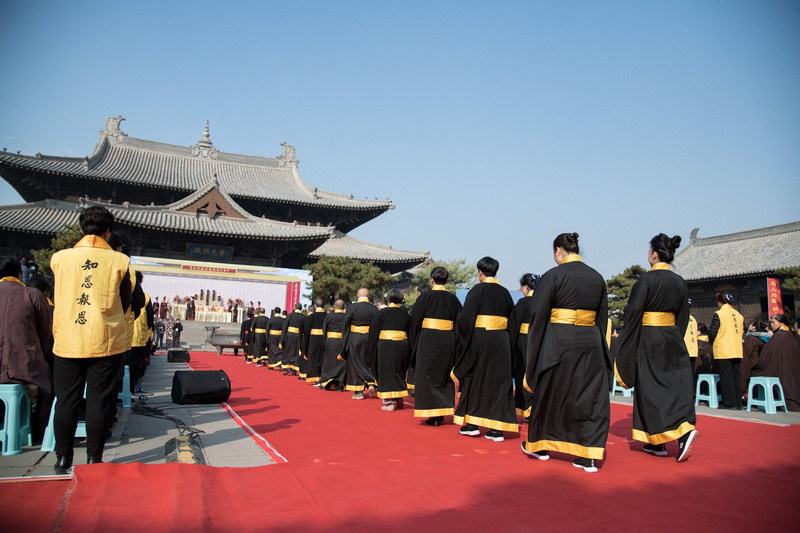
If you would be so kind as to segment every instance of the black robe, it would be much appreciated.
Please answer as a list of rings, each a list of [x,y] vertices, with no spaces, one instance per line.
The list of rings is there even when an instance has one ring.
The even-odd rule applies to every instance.
[[[611,361],[605,338],[608,322],[606,285],[601,275],[578,259],[561,264],[544,274],[533,296],[531,321],[529,325],[525,387],[535,395],[525,448],[530,452],[543,451],[556,451],[591,459],[602,459],[610,425],[610,397]],[[551,309],[566,309],[596,311],[594,326],[583,326],[551,322]]]
[[[688,288],[681,277],[667,269],[655,269],[643,274],[633,287],[624,313],[625,325],[615,345],[616,369],[621,386],[635,387],[633,403],[633,439],[650,444],[660,444],[674,440],[693,430],[696,419],[694,405],[692,362],[683,337],[689,321]],[[642,326],[642,317],[645,312],[673,313],[675,326]]]
[[[761,353],[766,343],[758,334],[746,333],[743,343],[743,357],[740,369],[741,379],[741,387],[742,391],[747,391],[750,375],[751,377],[752,367],[757,364]]]
[[[346,390],[360,392],[368,385],[377,385],[376,380],[368,364],[367,355],[368,333],[360,333],[352,330],[352,327],[369,327],[374,317],[378,311],[376,307],[367,301],[363,301],[350,305],[345,313],[344,326],[344,348],[341,355],[347,362]]]
[[[250,328],[253,320],[252,318],[248,318],[242,322],[240,329],[240,341],[242,345],[244,354],[245,354],[247,360],[252,360],[253,349],[251,345],[251,333]]]
[[[302,312],[294,311],[287,316],[284,322],[282,331],[281,342],[283,354],[282,361],[282,368],[294,370],[299,372],[299,376],[305,379],[305,370],[303,365],[301,368],[302,334],[303,326],[307,317]]]
[[[800,411],[800,346],[793,333],[783,330],[777,330],[763,348],[759,360],[751,370],[751,376],[776,377],[780,379],[788,411]]]
[[[254,318],[250,324],[251,336],[251,349],[250,354],[253,360],[259,361],[267,359],[268,337],[267,331],[269,320],[265,315],[259,315],[258,317]]]
[[[402,398],[408,396],[408,390],[405,379],[410,360],[410,347],[407,336],[409,321],[409,316],[406,311],[398,307],[389,306],[380,310],[375,316],[370,326],[368,345],[368,360],[370,368],[377,381],[377,396],[382,399]],[[405,335],[404,339],[394,340],[381,338],[381,332],[397,332],[400,336]]]
[[[283,354],[280,341],[282,335],[285,318],[280,315],[276,315],[269,319],[268,330],[268,368],[274,368],[281,367],[283,363]]]
[[[320,380],[322,359],[325,341],[323,325],[327,314],[322,309],[318,309],[307,316],[303,326],[303,346],[302,350],[305,367],[307,382],[317,382]]]
[[[340,356],[344,346],[343,335],[344,320],[345,312],[333,312],[326,315],[323,327],[323,331],[325,335],[325,342],[323,352],[321,373],[320,380],[321,388],[329,389],[332,385],[344,386],[346,373],[346,362]]]
[[[521,330],[527,331],[532,313],[532,292],[529,296],[525,296],[519,299],[515,306],[515,321],[508,326],[510,331],[516,332],[516,340],[514,344],[513,365],[513,376],[515,385],[514,392],[515,407],[517,416],[530,417],[533,395],[526,390],[523,385],[526,366],[526,358],[528,335],[526,331],[524,334]]]
[[[513,398],[512,369],[512,336],[508,330],[508,325],[503,329],[489,329],[476,326],[476,318],[480,316],[504,317],[508,322],[513,322],[514,304],[508,291],[491,278],[473,287],[467,295],[463,308],[456,321],[457,347],[457,359],[451,375],[459,381],[461,393],[454,417],[454,424],[472,424],[500,431],[519,432]]]
[[[415,369],[414,376],[415,386],[414,417],[428,417],[454,415],[455,385],[450,376],[450,372],[454,365],[455,358],[456,338],[454,326],[452,330],[441,330],[422,326],[425,318],[450,321],[454,323],[462,307],[456,296],[444,290],[434,289],[421,294],[411,310],[410,316],[409,337],[411,348],[411,366]]]

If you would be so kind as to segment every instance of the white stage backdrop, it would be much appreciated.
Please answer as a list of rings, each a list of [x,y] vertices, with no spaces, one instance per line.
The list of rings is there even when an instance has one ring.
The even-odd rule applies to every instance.
[[[131,267],[143,273],[143,290],[152,297],[166,298],[171,303],[176,295],[182,300],[186,297],[197,296],[203,291],[203,305],[205,301],[205,294],[216,291],[216,301],[208,300],[210,305],[217,304],[221,296],[224,304],[230,299],[241,299],[245,304],[261,302],[264,308],[291,307],[295,302],[310,303],[304,296],[310,293],[308,283],[311,279],[309,272],[302,270],[259,267],[167,259],[149,258],[136,256],[131,258]]]

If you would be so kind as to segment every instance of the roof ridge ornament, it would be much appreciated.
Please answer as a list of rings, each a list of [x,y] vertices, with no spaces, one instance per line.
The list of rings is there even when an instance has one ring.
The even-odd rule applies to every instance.
[[[120,123],[125,119],[120,115],[116,117],[109,117],[106,122],[104,130],[100,131],[99,133],[101,137],[105,137],[113,144],[120,144],[127,135],[120,128]]]
[[[280,167],[292,166],[297,167],[300,161],[296,159],[296,155],[295,148],[286,142],[280,143],[284,148],[284,153],[276,158],[280,163]]]
[[[219,150],[213,146],[213,144],[210,138],[209,121],[206,121],[202,138],[196,145],[191,146],[192,154],[193,157],[199,157],[216,160],[219,152]]]

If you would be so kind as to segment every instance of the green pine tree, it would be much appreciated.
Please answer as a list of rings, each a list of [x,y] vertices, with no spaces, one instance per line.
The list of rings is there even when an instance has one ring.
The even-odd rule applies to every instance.
[[[612,327],[624,325],[624,309],[627,304],[633,286],[642,274],[647,273],[646,269],[639,265],[632,265],[619,274],[606,281],[608,290],[608,299],[609,315],[612,321]]]
[[[41,272],[47,276],[52,276],[53,274],[50,268],[50,261],[53,254],[58,251],[74,247],[80,240],[83,236],[79,224],[77,223],[70,225],[65,225],[64,229],[51,240],[50,248],[38,250],[31,250],[35,261],[39,266]]]

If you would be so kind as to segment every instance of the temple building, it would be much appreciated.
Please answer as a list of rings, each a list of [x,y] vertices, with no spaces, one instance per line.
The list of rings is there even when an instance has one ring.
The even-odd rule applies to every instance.
[[[51,238],[69,224],[77,223],[79,211],[83,206],[102,204],[116,216],[115,228],[130,241],[130,255],[183,260],[206,261],[298,269],[324,255],[345,256],[372,263],[391,273],[400,272],[431,259],[427,252],[405,251],[352,238],[347,233],[396,206],[389,200],[371,200],[320,190],[305,183],[300,175],[294,147],[283,142],[284,153],[273,158],[232,154],[219,151],[212,143],[207,123],[201,139],[192,146],[178,146],[130,137],[120,129],[121,116],[108,119],[92,155],[82,158],[0,153],[0,174],[28,203],[0,207],[1,255],[49,247]]]
[[[735,233],[704,238],[698,237],[699,227],[691,232],[689,245],[675,256],[673,264],[675,272],[683,277],[687,283],[691,300],[691,312],[699,322],[709,324],[716,309],[716,292],[730,292],[734,297],[734,306],[744,317],[746,321],[757,319],[765,320],[768,314],[767,287],[767,277],[782,278],[778,273],[781,269],[800,267],[800,222],[785,224]],[[791,317],[797,317],[800,292],[782,288],[781,295],[785,314]]]

